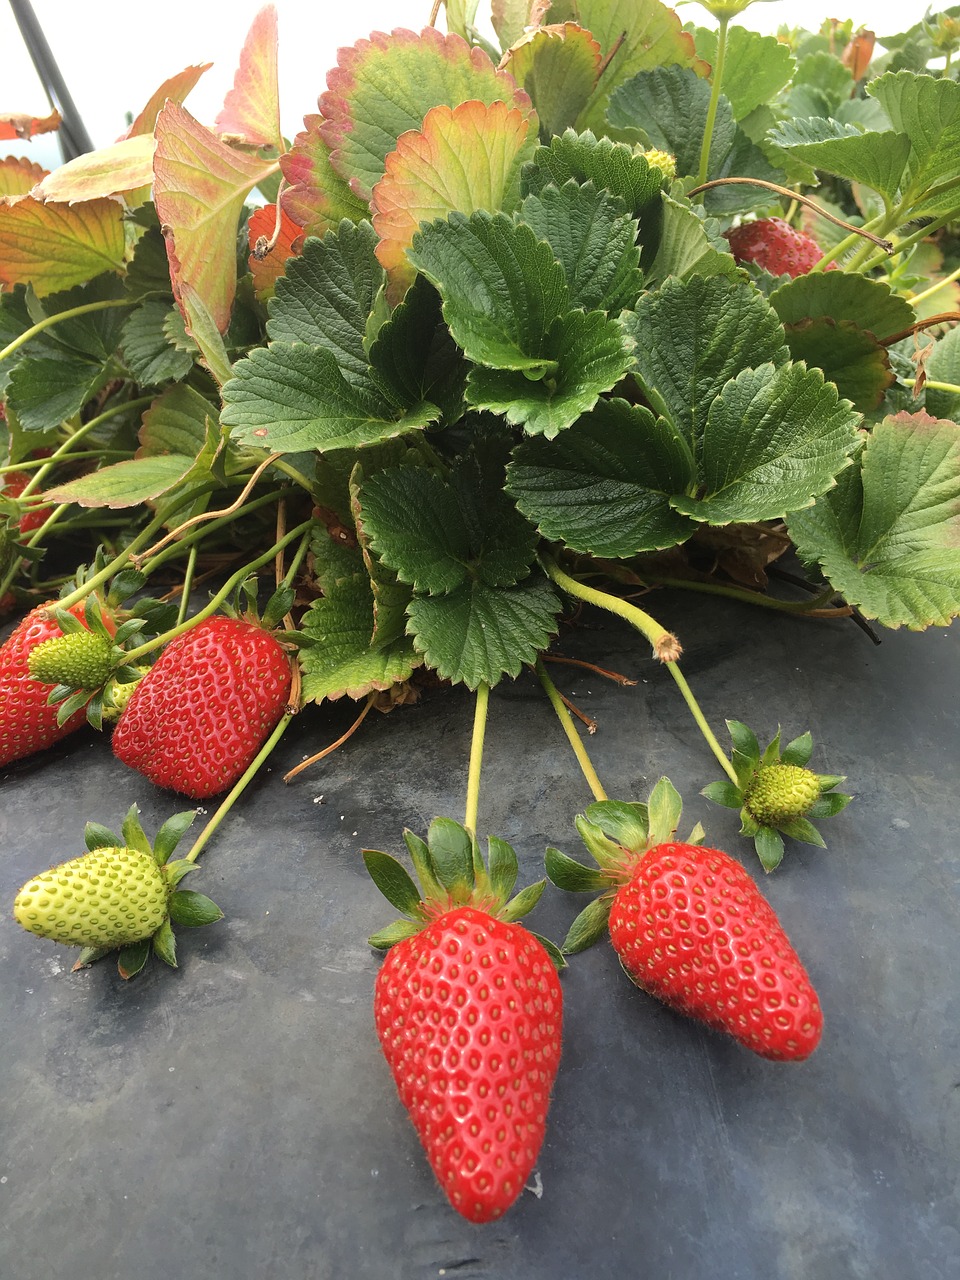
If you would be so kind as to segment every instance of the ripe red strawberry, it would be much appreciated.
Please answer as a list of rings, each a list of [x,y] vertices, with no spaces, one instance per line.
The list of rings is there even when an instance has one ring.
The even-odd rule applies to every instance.
[[[413,1122],[435,1174],[452,1206],[470,1222],[488,1222],[501,1216],[519,1197],[536,1163],[544,1137],[549,1098],[561,1053],[562,994],[554,960],[544,943],[514,920],[537,901],[544,881],[506,903],[516,878],[516,856],[508,844],[490,839],[490,873],[466,830],[446,818],[432,823],[427,844],[405,833],[425,888],[425,899],[400,864],[385,854],[365,850],[364,857],[377,884],[413,921],[397,923],[371,939],[372,945],[391,948],[376,980],[374,1006],[377,1033],[400,1097]]]
[[[615,892],[609,916],[610,939],[627,973],[639,986],[672,1007],[730,1035],[762,1057],[781,1060],[801,1060],[809,1056],[819,1044],[823,1020],[815,990],[775,914],[743,867],[725,852],[680,842],[656,845],[640,859],[630,880]]]
[[[292,674],[290,659],[274,634],[253,622],[219,615],[205,619],[189,631],[171,641],[133,693],[114,730],[113,751],[119,759],[158,785],[197,799],[210,797],[227,789],[241,777],[282,715],[290,693]]]
[[[591,806],[576,824],[600,869],[587,868],[555,850],[547,850],[547,869],[552,880],[564,889],[601,889],[603,894],[576,919],[565,942],[564,951],[582,950],[600,937],[606,927],[625,970],[635,983],[673,1008],[729,1034],[747,1048],[766,1058],[799,1061],[809,1056],[820,1041],[823,1019],[816,992],[775,914],[744,867],[726,853],[696,844],[671,841],[680,816],[680,798],[667,779],[661,779],[646,805],[603,802]]]
[[[32,505],[19,516],[18,527],[20,535],[26,537],[44,524],[52,508],[51,504],[44,505]],[[4,478],[0,492],[4,498],[18,499],[32,477],[26,472],[16,471],[7,474]]]
[[[786,274],[796,277],[807,273],[824,256],[820,246],[810,237],[795,229],[782,219],[773,217],[743,223],[725,233],[737,263],[752,262],[775,276]],[[836,263],[829,263],[825,270],[836,269]]]
[[[59,726],[57,722],[58,707],[46,703],[52,686],[34,679],[28,669],[29,656],[36,647],[45,641],[63,635],[52,613],[58,602],[53,600],[35,607],[20,623],[0,648],[0,766],[42,750],[80,727],[87,719],[82,707]],[[87,625],[82,601],[69,610],[82,624]],[[116,632],[116,625],[108,610],[103,610],[103,620],[111,634]]]

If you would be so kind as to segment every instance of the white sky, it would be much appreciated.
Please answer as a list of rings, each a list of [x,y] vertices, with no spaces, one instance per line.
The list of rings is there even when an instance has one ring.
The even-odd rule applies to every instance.
[[[150,7],[140,7],[127,0],[33,0],[33,7],[61,73],[95,145],[109,145],[125,128],[125,112],[137,113],[160,83],[186,66],[209,61],[214,63],[187,100],[186,107],[204,123],[212,122],[232,81],[244,35],[264,0],[162,0]],[[322,0],[275,0],[279,24],[279,71],[283,130],[291,138],[300,128],[303,115],[313,111],[339,46],[351,44],[372,32],[402,26],[420,29],[430,16],[431,0],[350,0],[349,4]],[[930,4],[928,0],[776,0],[751,6],[738,21],[755,31],[774,32],[782,24],[816,29],[828,15],[870,26],[879,35],[899,32],[918,22],[928,8],[946,8],[951,0]],[[3,71],[0,81],[0,111],[22,111],[44,116],[49,108],[6,0],[0,0],[0,49]],[[38,138],[28,145],[0,142],[0,154],[22,153],[51,168],[60,161],[55,144]],[[683,20],[715,25],[698,3],[678,8]],[[480,0],[480,14],[488,11],[487,0]]]

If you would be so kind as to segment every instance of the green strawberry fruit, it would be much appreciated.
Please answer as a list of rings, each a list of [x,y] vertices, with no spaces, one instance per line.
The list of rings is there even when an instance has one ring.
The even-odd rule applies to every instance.
[[[109,677],[115,664],[112,642],[106,636],[88,631],[80,631],[58,636],[42,642],[29,654],[28,667],[30,674],[35,680],[52,685],[62,684],[89,690],[99,689]]]
[[[759,824],[773,826],[807,814],[821,795],[821,782],[819,776],[807,768],[792,764],[777,763],[760,766],[744,791],[744,805]]]
[[[28,932],[66,944],[97,948],[116,948],[151,937],[168,919],[169,886],[153,856],[127,847],[102,847],[64,863],[31,879],[20,891],[14,903],[14,917]]]

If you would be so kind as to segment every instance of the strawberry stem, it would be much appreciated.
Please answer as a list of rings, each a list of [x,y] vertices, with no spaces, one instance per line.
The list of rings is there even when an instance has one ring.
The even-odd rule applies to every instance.
[[[185,858],[190,862],[195,862],[213,834],[277,745],[295,714],[295,708],[287,707],[276,727],[257,755],[217,809],[213,816],[205,826]]]
[[[0,351],[0,363],[40,333],[54,326],[64,320],[91,313],[112,308],[137,306],[139,299],[114,299],[89,303],[74,307],[47,317],[27,329]]]
[[[718,107],[726,53],[727,33],[729,19],[727,15],[718,16],[717,49],[712,80],[712,84],[699,160],[698,183],[702,184],[706,182],[709,169],[709,159]]]
[[[559,692],[548,675],[542,658],[538,657],[535,666],[536,673],[568,739],[595,800],[602,801],[608,798],[571,716]]]
[[[482,682],[477,686],[475,713],[469,763],[464,825],[465,829],[475,837],[478,809],[483,748],[488,709],[490,688],[488,684]]]

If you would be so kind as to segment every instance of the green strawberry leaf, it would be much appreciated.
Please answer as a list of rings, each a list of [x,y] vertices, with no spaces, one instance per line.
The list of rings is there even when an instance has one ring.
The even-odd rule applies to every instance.
[[[869,413],[880,405],[886,392],[896,380],[886,348],[873,336],[852,321],[838,321],[826,317],[807,320],[786,327],[786,338],[793,360],[821,370],[826,379],[835,384],[841,396],[848,400],[862,413]]]
[[[153,849],[139,819],[139,807],[134,803],[130,808],[125,816],[121,829],[125,845],[130,848],[138,850],[153,857]]]
[[[762,35],[741,26],[731,25],[728,29],[722,84],[724,94],[730,102],[735,120],[742,120],[758,107],[772,101],[782,89],[790,83],[797,65],[788,45],[771,35]],[[697,52],[711,65],[715,65],[718,44],[716,31],[697,27],[695,34]]]
[[[829,792],[820,797],[813,805],[808,812],[807,817],[812,820],[820,820],[832,817],[842,812],[853,799],[852,795],[836,792]]]
[[[421,893],[401,863],[395,858],[388,854],[373,850],[363,850],[362,855],[369,874],[384,897],[399,911],[407,917],[422,918],[421,903]]]
[[[210,898],[196,891],[177,889],[170,895],[169,906],[170,920],[179,927],[199,927],[216,922],[223,918],[223,912]]]
[[[283,276],[277,280],[275,294],[268,304],[267,334],[271,340],[289,343],[300,342],[330,350],[345,378],[366,379],[368,362],[365,345],[367,322],[386,276],[375,255],[376,234],[368,221],[355,224],[345,219],[321,238],[311,237],[305,241],[302,254],[288,262]]]
[[[85,947],[80,950],[77,960],[72,967],[71,972],[76,972],[91,965],[101,959],[116,948],[106,947]]]
[[[504,902],[508,900],[515,886],[519,870],[516,852],[509,843],[495,836],[489,836],[488,841],[488,872],[491,883],[498,898]]]
[[[168,918],[155,932],[151,940],[153,953],[160,959],[171,967],[177,968],[175,935]]]
[[[146,964],[151,952],[151,940],[148,938],[123,947],[119,952],[118,961],[118,971],[121,977],[126,981],[138,975]]]
[[[600,48],[590,32],[571,23],[563,26],[540,27],[506,53],[503,66],[532,97],[544,137],[554,137],[575,123],[595,88],[601,69]]]
[[[427,665],[452,683],[464,683],[472,690],[482,683],[494,686],[504,675],[517,676],[524,664],[533,662],[555,632],[560,604],[547,578],[536,572],[512,587],[493,587],[479,581],[464,584],[447,596],[415,596],[409,607],[408,631]]]
[[[789,328],[811,319],[829,318],[837,322],[852,322],[881,340],[905,330],[915,323],[916,314],[907,299],[893,291],[888,283],[855,273],[831,272],[813,272],[790,280],[774,290],[769,297],[769,304],[789,333]]]
[[[630,215],[636,217],[645,210],[656,211],[663,184],[663,174],[631,147],[606,137],[598,138],[590,131],[578,135],[570,128],[558,136],[552,137],[547,145],[539,147],[521,174],[521,191],[524,196],[541,194],[549,184],[560,189],[571,180],[581,185],[590,183],[598,190],[605,190],[611,195],[620,199]]]
[[[569,892],[601,892],[608,887],[608,881],[600,870],[581,863],[552,847],[547,847],[545,854],[545,866],[549,880],[559,888]]]
[[[925,368],[928,381],[925,387],[925,408],[932,416],[960,421],[960,391],[954,391],[930,384],[938,382],[951,386],[960,385],[960,327],[954,327],[938,340],[927,358]]]
[[[904,625],[914,630],[947,623],[960,612],[960,550],[958,546],[958,511],[960,507],[960,424],[919,414],[901,413],[883,420],[867,439],[857,466],[840,477],[837,487],[808,510],[791,514],[787,525],[802,558],[809,563],[819,562],[830,583],[866,616],[894,628]]]
[[[678,174],[697,174],[711,100],[711,86],[691,69],[667,65],[643,72],[619,86],[611,96],[607,116],[613,129],[641,129],[652,145],[676,156]],[[707,177],[710,181],[729,176],[750,177],[773,183],[783,176],[736,123],[729,99],[722,92],[716,104]],[[704,204],[708,210],[732,213],[769,205],[769,193],[756,186],[729,185],[705,192]]]
[[[531,227],[539,239],[547,241],[564,270],[572,306],[618,314],[623,309],[633,307],[641,291],[644,278],[639,268],[638,225],[624,209],[620,200],[590,184],[579,186],[571,179],[561,187],[548,186],[538,195],[530,195],[523,201],[517,216],[526,225]]]
[[[776,366],[769,364],[743,372],[726,386],[709,410],[700,448],[698,497],[673,497],[673,506],[688,516],[712,524],[772,519],[811,504],[815,497],[829,488],[858,446],[857,415],[818,370],[807,370],[801,365]]]
[[[162,864],[164,868],[164,877],[168,885],[173,888],[179,885],[184,878],[198,869],[196,863],[184,858]]]
[[[64,354],[55,358],[29,357],[21,359],[11,373],[6,392],[8,403],[18,417],[20,427],[27,432],[45,431],[74,416],[109,381],[109,374],[103,366],[83,358]]]
[[[409,639],[399,638],[381,647],[374,643],[373,595],[366,577],[343,582],[330,588],[325,596],[314,601],[302,619],[301,628],[315,643],[299,652],[298,658],[303,674],[303,699],[310,702],[332,701],[344,696],[358,699],[375,690],[386,690],[409,679],[420,661]]]
[[[782,836],[770,827],[759,827],[753,837],[756,850],[765,871],[769,872],[775,869],[783,859],[784,847]]]
[[[187,810],[172,816],[163,823],[157,832],[153,846],[153,852],[158,864],[162,866],[167,863],[182,838],[196,818],[196,810]]]
[[[120,346],[123,359],[136,381],[145,386],[150,386],[179,381],[189,373],[193,366],[192,356],[187,352],[178,349],[170,343],[165,326],[169,317],[177,308],[167,299],[149,299],[141,304],[127,319],[123,329]]]
[[[461,418],[467,365],[443,322],[438,293],[421,275],[416,278],[400,303],[377,330],[375,338],[369,343],[371,377],[389,402],[401,407],[426,402],[436,405],[442,416],[452,422]]]
[[[910,206],[910,218],[948,212],[957,206],[956,176],[960,165],[960,85],[949,76],[916,75],[906,71],[885,73],[867,86],[868,93],[880,103],[895,129],[909,140],[909,157],[906,176],[902,180],[903,198]]]
[[[866,186],[877,192],[891,205],[895,200],[911,149],[910,139],[902,133],[889,130],[865,133],[854,125],[818,117],[785,121],[777,126],[768,135],[771,142],[806,161],[818,169]]]
[[[696,275],[704,277],[722,275],[739,277],[739,269],[726,241],[721,234],[721,224],[706,214],[700,206],[691,206],[685,197],[678,199],[664,193],[662,197],[662,229],[655,256],[646,270],[646,284],[649,289],[674,277],[682,281]],[[681,191],[678,183],[675,192]]]
[[[655,419],[647,409],[619,399],[604,399],[553,441],[533,437],[517,446],[507,472],[507,487],[521,512],[549,539],[561,541],[571,549],[600,556],[628,557],[643,551],[673,546],[688,539],[695,526],[670,506],[670,495],[683,493],[693,477],[690,447],[666,419]]]
[[[577,916],[571,924],[561,949],[564,954],[575,954],[587,949],[604,936],[608,928],[609,915],[612,903],[612,897],[604,895],[589,903]]]
[[[247,444],[277,452],[290,453],[313,449],[323,452],[369,445],[424,428],[439,419],[439,409],[425,402],[398,412],[371,383],[345,380],[332,353],[322,347],[274,342],[267,348],[256,348],[234,366],[233,376],[223,388],[222,424],[234,428],[233,438]]]
[[[93,851],[100,848],[115,848],[122,847],[124,842],[115,832],[96,822],[86,822],[84,830],[84,840],[88,851]]]

